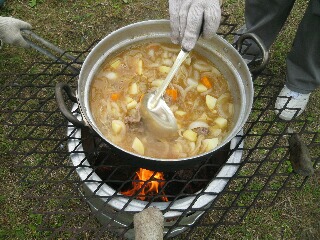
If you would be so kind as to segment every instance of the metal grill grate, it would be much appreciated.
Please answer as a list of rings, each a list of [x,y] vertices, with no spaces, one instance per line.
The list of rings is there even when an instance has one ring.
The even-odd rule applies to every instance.
[[[59,82],[68,82],[75,90],[77,82],[77,71],[90,50],[97,43],[93,43],[88,49],[82,52],[70,52],[62,54],[57,60],[42,60],[32,64],[23,74],[0,74],[5,81],[1,101],[1,120],[6,138],[6,157],[14,157],[19,164],[15,165],[15,171],[19,173],[26,201],[31,201],[32,212],[41,218],[39,228],[46,237],[54,239],[61,238],[79,238],[116,239],[114,231],[122,237],[130,235],[134,224],[114,224],[114,222],[127,222],[121,218],[132,218],[132,214],[140,211],[136,209],[150,207],[169,190],[173,183],[178,184],[176,194],[168,194],[170,202],[162,205],[163,213],[169,215],[166,219],[166,238],[179,234],[179,239],[199,239],[212,237],[218,227],[236,224],[243,220],[252,207],[273,205],[281,191],[299,189],[304,185],[306,178],[293,173],[290,164],[288,154],[287,130],[290,125],[296,132],[300,133],[310,149],[315,167],[319,162],[319,133],[312,130],[318,123],[303,117],[289,123],[279,120],[274,112],[275,99],[282,86],[275,76],[267,70],[254,79],[255,95],[253,108],[249,119],[233,150],[226,149],[220,154],[228,157],[237,152],[241,152],[241,162],[214,162],[209,159],[205,164],[197,167],[185,177],[181,177],[181,173],[166,174],[166,181],[159,194],[149,197],[145,204],[136,208],[130,207],[136,196],[124,197],[120,203],[115,203],[120,191],[133,181],[135,170],[117,161],[111,162],[113,153],[100,141],[85,130],[80,130],[67,123],[57,107],[54,96],[54,85]],[[228,16],[225,16],[219,33],[225,38],[232,41],[236,25],[228,23]],[[222,167],[234,167],[235,176],[217,176]],[[207,190],[212,179],[224,182],[222,190]],[[177,200],[189,198],[189,204],[184,208],[175,207]],[[84,179],[80,179],[77,172],[80,168],[88,172]],[[112,186],[116,191],[106,194],[104,188],[105,184]],[[76,157],[79,162],[76,166],[70,165],[72,157]],[[94,177],[96,173],[105,177],[99,180]],[[203,198],[212,200],[201,205]],[[87,207],[89,203],[95,205],[97,209]],[[203,172],[211,172],[207,177],[203,177]],[[72,60],[68,59],[69,54],[76,57]],[[94,190],[90,193],[90,187],[95,184]],[[75,107],[75,114],[77,110],[72,102],[69,107]],[[126,178],[122,175],[127,172]]]

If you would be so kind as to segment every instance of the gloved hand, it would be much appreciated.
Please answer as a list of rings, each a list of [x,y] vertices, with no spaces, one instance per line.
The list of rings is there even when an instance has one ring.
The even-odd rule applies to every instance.
[[[217,30],[220,23],[221,17],[220,0],[169,0],[169,7],[171,30],[171,39],[173,43],[177,44],[181,44],[183,49],[189,51],[193,49],[200,34],[201,28],[203,24],[203,37],[208,39],[212,37]]]
[[[5,43],[16,45],[17,46],[26,47],[30,46],[28,44],[23,38],[21,34],[20,30],[27,29],[31,29],[31,25],[28,23],[21,20],[10,17],[0,17],[0,40],[1,40]]]

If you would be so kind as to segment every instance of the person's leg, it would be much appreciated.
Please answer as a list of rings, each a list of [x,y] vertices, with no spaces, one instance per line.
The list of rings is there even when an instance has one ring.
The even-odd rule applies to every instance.
[[[311,0],[304,16],[298,28],[292,48],[287,58],[287,77],[286,84],[288,88],[296,92],[303,93],[310,93],[318,87],[320,86],[320,0]]]
[[[294,4],[295,0],[245,0],[245,24],[236,33],[240,35],[247,32],[254,33],[260,37],[263,43],[269,51],[272,44],[275,40],[277,36],[284,24]],[[261,52],[259,48],[254,41],[250,40],[245,40],[244,45],[249,47],[242,50],[243,54],[242,55],[244,59],[248,64],[252,61],[261,59]],[[236,42],[240,36],[236,35],[234,41]]]
[[[285,120],[290,120],[295,116],[299,116],[304,110],[308,102],[310,93],[318,87],[320,86],[320,34],[319,30],[320,22],[320,0],[311,0],[304,16],[298,28],[292,48],[287,58],[287,75],[286,82],[276,101],[275,108],[279,110],[275,112],[277,113],[280,111],[279,117]]]
[[[295,0],[245,0],[245,18],[246,32],[254,33],[260,37],[268,50],[272,44],[275,40],[277,36],[284,24],[294,4]]]

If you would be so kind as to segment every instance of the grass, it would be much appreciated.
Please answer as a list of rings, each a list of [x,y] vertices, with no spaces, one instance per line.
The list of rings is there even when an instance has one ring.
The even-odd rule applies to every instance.
[[[47,141],[38,149],[53,151],[49,154],[37,153],[27,156],[11,152],[20,152],[38,144],[36,141],[20,142],[9,137],[23,138],[40,137],[43,133],[53,139],[64,133],[65,125],[55,129],[55,124],[60,121],[60,116],[53,115],[47,120],[48,128],[38,128],[31,126],[20,126],[16,132],[10,133],[16,127],[7,125],[0,129],[2,161],[0,169],[0,179],[3,179],[0,189],[0,204],[1,208],[0,225],[0,239],[47,239],[50,235],[50,228],[58,229],[62,226],[78,228],[78,233],[58,231],[51,237],[65,239],[73,237],[80,239],[91,239],[94,234],[90,229],[101,229],[100,225],[93,220],[87,205],[79,199],[71,199],[67,201],[58,197],[77,190],[72,183],[63,183],[58,187],[54,183],[40,184],[36,189],[31,183],[43,179],[64,179],[69,172],[61,168],[51,169],[50,166],[67,165],[62,156],[54,152],[57,148],[65,148],[61,142]],[[281,141],[277,141],[268,135],[268,133],[276,134],[285,132],[286,123],[276,122],[271,126],[260,124],[255,125],[251,132],[255,134],[266,134],[264,144],[277,145],[275,151],[270,153],[261,147],[248,154],[251,162],[243,167],[239,173],[244,179],[230,183],[229,190],[238,192],[245,187],[246,191],[238,197],[228,195],[224,196],[216,203],[226,207],[233,202],[237,206],[246,206],[254,201],[271,203],[269,207],[256,207],[247,212],[229,212],[229,218],[236,223],[231,226],[217,226],[213,239],[317,239],[320,235],[320,201],[320,175],[318,166],[314,176],[309,179],[300,191],[286,189],[277,197],[277,190],[282,187],[284,179],[280,177],[272,179],[268,187],[270,191],[257,195],[263,188],[268,176],[274,171],[285,174],[292,171],[286,157],[286,148]],[[31,1],[7,1],[5,7],[0,10],[1,16],[15,16],[31,23],[36,33],[61,48],[73,51],[82,51],[107,34],[123,26],[142,20],[168,18],[167,1],[157,0],[123,0],[73,1],[33,0]],[[33,50],[16,48],[5,46],[0,52],[0,84],[11,83],[22,84],[29,81],[28,76],[21,78],[13,77],[17,73],[24,73],[31,62],[41,61],[46,58]],[[271,60],[268,68],[274,75],[279,84],[283,84],[285,72],[285,57],[291,46],[297,25],[306,6],[306,1],[298,0],[286,25],[271,50]],[[320,94],[318,89],[312,96],[306,112],[303,117],[309,120],[307,131],[319,131],[319,104]],[[230,22],[235,22],[240,25],[244,22],[243,13],[243,1],[233,0],[226,0],[224,11],[232,16]],[[19,106],[20,110],[35,109],[42,101],[35,97],[26,102],[17,97],[4,105],[5,109],[14,109]],[[48,86],[54,86],[55,81],[68,81],[74,84],[75,80],[66,75],[52,81],[53,75],[43,75],[38,80],[46,91],[53,91]],[[41,97],[42,91],[35,92],[30,88],[20,92],[18,87],[13,86],[4,90],[7,95],[28,97],[33,96]],[[253,111],[250,118],[253,122],[258,119],[267,121],[276,117],[272,111],[260,117],[260,111]],[[204,227],[189,237],[193,239],[201,239],[208,234],[209,228]],[[31,168],[23,183],[20,182],[26,172],[18,165],[33,166],[47,166],[41,171],[37,168]],[[27,115],[21,110],[10,117],[16,123],[22,121]],[[300,176],[290,175],[289,186],[299,185],[303,181]],[[250,150],[256,146],[256,136],[249,136],[246,145]],[[39,64],[30,69],[29,73],[39,74],[45,66]],[[54,112],[56,106],[53,101],[42,107],[48,111]],[[320,156],[319,150],[314,147],[311,151],[313,159]],[[43,211],[54,212],[58,210],[62,212],[44,216],[36,212]],[[107,232],[99,239],[117,239]],[[258,166],[262,166],[258,170],[262,176],[251,178]],[[72,215],[72,211],[80,208],[84,210],[82,214]],[[268,103],[260,100],[256,103],[258,108]],[[9,112],[0,116],[1,122],[8,118]],[[292,127],[298,130],[304,127],[295,122]],[[218,213],[212,212],[207,217],[213,220]],[[34,113],[32,120],[45,117]],[[280,169],[274,169],[279,158],[281,162]],[[269,161],[259,164],[268,153]],[[87,225],[89,231],[81,230],[81,224]],[[258,83],[265,84],[264,78],[257,78]],[[264,91],[260,85],[256,90],[256,94]],[[52,65],[51,73],[55,73],[56,68]],[[313,137],[306,134],[306,141]],[[44,194],[52,197],[41,199]],[[319,143],[319,133],[315,142]],[[6,97],[1,94],[1,100]],[[243,215],[247,216],[242,220]]]

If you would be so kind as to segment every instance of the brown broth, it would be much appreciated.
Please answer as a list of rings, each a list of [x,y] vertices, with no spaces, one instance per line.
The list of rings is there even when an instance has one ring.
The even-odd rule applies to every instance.
[[[106,138],[118,146],[131,152],[150,157],[166,159],[174,159],[194,156],[211,150],[225,138],[228,133],[233,116],[233,100],[226,80],[213,64],[194,51],[191,52],[168,87],[164,99],[175,115],[179,126],[179,135],[175,140],[159,139],[146,129],[140,116],[139,109],[141,97],[147,92],[155,90],[165,78],[180,49],[176,45],[166,44],[150,43],[129,48],[106,60],[98,74],[93,79],[90,92],[90,108],[96,124]],[[197,127],[190,130],[190,124]],[[215,105],[212,109],[208,107]]]

